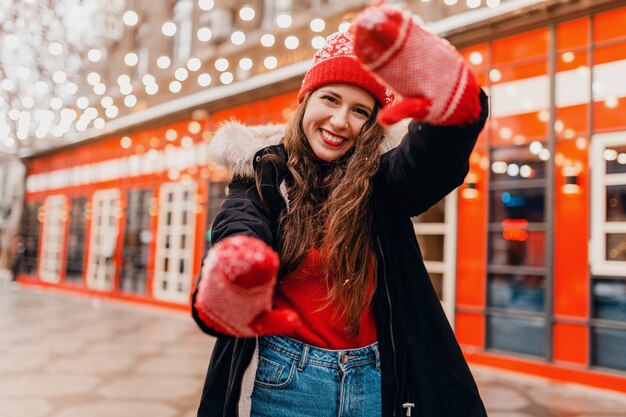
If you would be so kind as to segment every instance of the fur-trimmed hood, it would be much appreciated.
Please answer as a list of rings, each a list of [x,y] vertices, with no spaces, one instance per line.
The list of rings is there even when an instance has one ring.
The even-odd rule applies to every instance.
[[[280,143],[284,135],[286,125],[278,124],[273,124],[250,126],[242,124],[233,120],[221,124],[216,131],[208,147],[208,155],[209,161],[232,172],[233,174],[248,177],[254,176],[253,163],[253,156],[262,148]],[[386,138],[381,145],[381,151],[385,152],[397,146],[407,131],[409,119],[386,128]]]

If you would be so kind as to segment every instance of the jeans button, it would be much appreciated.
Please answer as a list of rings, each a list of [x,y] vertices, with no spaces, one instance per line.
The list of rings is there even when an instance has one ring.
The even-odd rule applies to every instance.
[[[344,353],[342,356],[341,361],[345,364],[347,364],[349,359],[348,355]]]

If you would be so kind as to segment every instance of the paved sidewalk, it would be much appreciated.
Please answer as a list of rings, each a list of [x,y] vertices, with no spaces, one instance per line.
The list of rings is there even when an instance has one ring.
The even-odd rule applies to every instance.
[[[12,283],[0,283],[0,417],[194,417],[213,341],[212,338],[201,333],[187,314],[132,304],[27,287],[22,288]],[[491,417],[626,417],[626,395],[571,385],[556,384],[544,379],[509,373],[485,367],[472,367],[477,379]]]

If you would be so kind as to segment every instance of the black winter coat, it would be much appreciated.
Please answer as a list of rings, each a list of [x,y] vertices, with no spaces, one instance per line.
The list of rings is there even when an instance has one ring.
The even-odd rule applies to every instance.
[[[488,115],[487,96],[481,92],[482,113],[477,121],[467,127],[440,127],[414,122],[409,125],[409,131],[399,146],[381,155],[380,169],[375,176],[372,198],[378,261],[378,283],[373,301],[381,359],[383,416],[402,416],[405,412],[402,406],[406,401],[416,404],[411,415],[422,417],[486,417],[486,412],[473,378],[426,271],[410,219],[425,211],[462,183],[469,169],[469,156]],[[212,231],[212,244],[234,234],[245,234],[257,237],[276,248],[276,215],[285,204],[278,188],[285,173],[263,168],[262,191],[267,205],[262,203],[252,178],[235,177],[229,187],[229,194],[215,219]],[[236,338],[219,335],[210,362],[198,413],[198,417],[239,416],[238,405],[243,374],[251,362],[256,344],[255,339]],[[258,152],[272,152],[286,158],[284,146],[278,145],[263,149]],[[201,328],[209,334],[218,335],[201,322],[194,310],[193,315]]]

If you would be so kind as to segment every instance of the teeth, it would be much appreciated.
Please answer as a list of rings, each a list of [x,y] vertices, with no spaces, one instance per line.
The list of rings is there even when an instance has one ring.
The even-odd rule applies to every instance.
[[[343,142],[344,140],[343,138],[337,137],[330,134],[324,130],[321,130],[321,133],[324,138],[329,141],[337,144]]]

